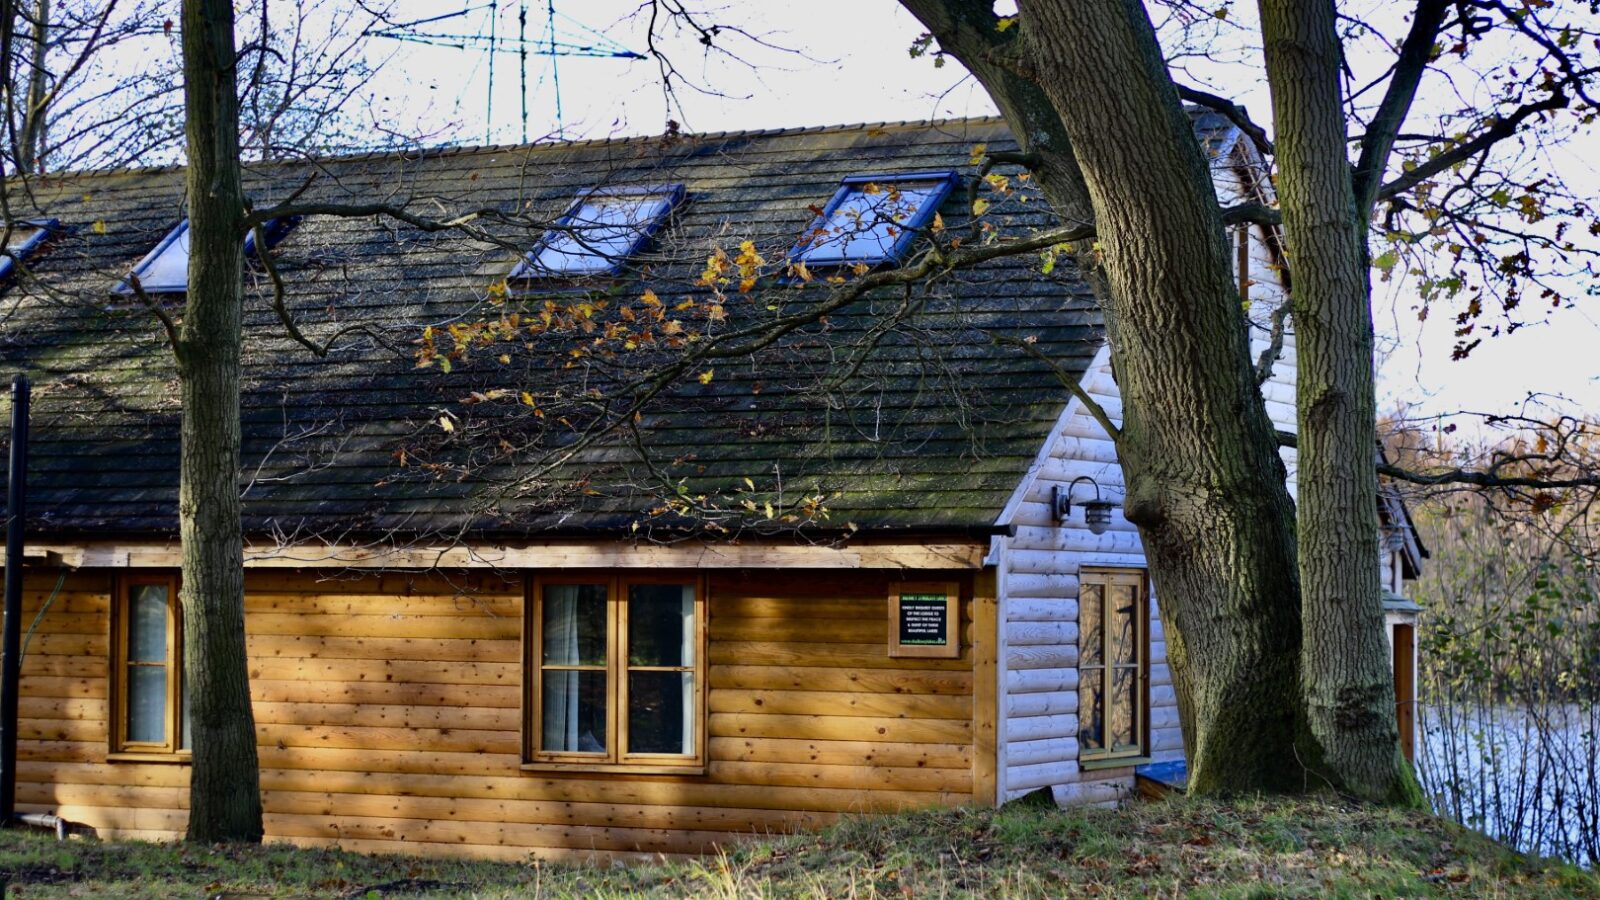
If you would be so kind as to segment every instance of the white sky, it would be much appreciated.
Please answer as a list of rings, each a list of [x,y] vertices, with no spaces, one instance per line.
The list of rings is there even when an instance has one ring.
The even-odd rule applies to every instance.
[[[725,35],[717,43],[742,52],[752,68],[706,53],[689,35],[666,44],[684,75],[724,96],[679,90],[683,110],[670,115],[695,132],[992,114],[990,99],[953,62],[939,68],[906,52],[922,27],[893,0],[808,0],[735,4],[708,21],[736,24],[797,54],[764,49]],[[1533,390],[1564,395],[1577,410],[1600,410],[1600,328],[1583,308],[1553,312],[1546,323],[1486,340],[1467,361],[1451,362],[1453,314],[1437,308],[1427,324],[1417,323],[1413,295],[1392,285],[1375,284],[1375,312],[1380,344],[1380,405],[1414,404],[1420,413],[1513,411]],[[471,143],[520,141],[523,135],[520,62],[514,53],[499,53],[494,62],[493,119],[488,121],[489,53],[375,40],[372,53],[394,53],[376,87],[386,114],[415,121],[437,141]],[[660,133],[667,118],[655,62],[563,57],[556,59],[563,114],[562,133],[572,138]],[[581,41],[586,26],[633,50],[644,51],[644,22],[628,19],[638,0],[556,0],[558,34]],[[528,57],[528,135],[535,139],[557,133],[551,60],[543,56]],[[437,32],[480,33],[487,30],[490,0],[442,3],[437,0],[399,0],[399,18],[422,18],[467,8],[467,15],[425,27]],[[1271,120],[1262,86],[1239,84],[1216,86],[1237,96],[1261,123]],[[501,37],[516,36],[521,0],[495,0]],[[527,35],[534,40],[545,37],[545,0],[527,0]],[[1562,163],[1589,170],[1579,181],[1600,185],[1581,148]]]

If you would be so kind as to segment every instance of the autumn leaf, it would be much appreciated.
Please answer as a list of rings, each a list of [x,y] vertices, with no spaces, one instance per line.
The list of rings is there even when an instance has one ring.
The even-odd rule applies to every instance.
[[[456,430],[454,424],[448,416],[441,416],[438,421],[438,423],[443,430],[448,433],[452,433]]]
[[[987,152],[987,145],[984,143],[979,143],[972,147],[968,161],[969,165],[976,166],[980,165]]]
[[[714,369],[709,369],[697,376],[697,377],[700,384],[705,385],[709,384],[713,380],[714,374]]]
[[[972,213],[975,216],[983,216],[991,206],[990,202],[983,198],[978,198],[973,202]]]
[[[1003,33],[1015,25],[1017,20],[1017,16],[1005,16],[998,18],[996,25],[997,31]]]
[[[91,226],[91,230],[96,234],[103,235],[107,233],[107,227],[104,220],[96,219]]]

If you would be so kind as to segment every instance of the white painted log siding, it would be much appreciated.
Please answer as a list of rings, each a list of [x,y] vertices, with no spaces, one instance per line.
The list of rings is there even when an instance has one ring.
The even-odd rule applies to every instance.
[[[1122,516],[1123,479],[1112,440],[1077,400],[1069,401],[1051,437],[998,523],[1015,527],[1015,536],[997,539],[993,560],[999,568],[1000,640],[998,787],[1001,802],[1041,788],[1050,788],[1059,803],[1110,803],[1131,794],[1132,774],[1125,768],[1079,772],[1077,739],[1078,573],[1082,567],[1146,568],[1137,530]],[[1149,701],[1151,755],[1159,761],[1182,757],[1182,741],[1163,631],[1157,609],[1158,585],[1151,585]],[[1284,297],[1276,255],[1260,229],[1252,229],[1250,247],[1250,319],[1263,327]],[[1049,506],[1053,488],[1085,475],[1095,479],[1103,496],[1117,503],[1108,532],[1093,536],[1085,526],[1079,501],[1093,499],[1093,488],[1079,485],[1070,521],[1056,524]],[[1294,342],[1291,328],[1263,393],[1270,416],[1279,429],[1295,431]],[[1122,406],[1104,347],[1081,381],[1085,390],[1115,422],[1121,422]],[[1216,169],[1219,198],[1225,206],[1239,202],[1248,194],[1241,177],[1248,149],[1239,147]],[[1252,329],[1252,347],[1257,359],[1270,340],[1265,327]],[[1294,490],[1294,451],[1282,451]]]

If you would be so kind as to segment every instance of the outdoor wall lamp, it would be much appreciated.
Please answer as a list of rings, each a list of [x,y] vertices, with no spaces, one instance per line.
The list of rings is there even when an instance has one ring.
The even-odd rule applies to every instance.
[[[1057,523],[1065,523],[1070,517],[1072,506],[1072,491],[1080,481],[1086,481],[1095,487],[1095,499],[1078,504],[1084,509],[1086,526],[1093,535],[1103,535],[1109,528],[1113,503],[1101,498],[1099,485],[1092,477],[1084,475],[1076,478],[1064,488],[1058,484],[1052,487],[1052,506]]]

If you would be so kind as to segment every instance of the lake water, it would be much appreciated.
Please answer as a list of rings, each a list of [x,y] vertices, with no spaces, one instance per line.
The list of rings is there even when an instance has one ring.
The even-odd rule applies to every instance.
[[[1556,703],[1544,708],[1466,705],[1419,705],[1418,775],[1436,811],[1524,850],[1564,858],[1591,867],[1600,864],[1600,760],[1596,760],[1597,738],[1600,733],[1600,707]]]

